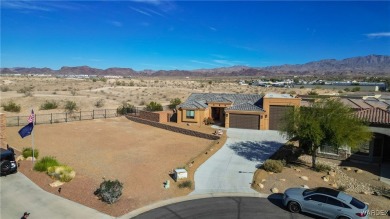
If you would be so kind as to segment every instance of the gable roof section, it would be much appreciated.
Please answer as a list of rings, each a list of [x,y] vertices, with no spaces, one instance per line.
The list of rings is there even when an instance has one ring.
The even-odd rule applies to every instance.
[[[355,113],[356,116],[357,114],[357,117],[363,120],[373,124],[383,124],[390,125],[390,112],[387,111],[379,108],[369,108],[371,109],[362,110]]]
[[[249,108],[256,111],[262,110],[261,105],[262,95],[254,94],[236,94],[214,93],[192,93],[185,102],[177,106],[186,109],[204,109],[208,107],[207,103],[213,102],[217,102],[232,103],[233,106],[237,106],[237,110],[242,109]],[[242,105],[241,108],[237,105]],[[249,107],[250,104],[253,107]]]
[[[251,103],[244,103],[236,105],[226,108],[226,111],[230,110],[241,111],[259,111],[264,112],[264,110],[262,108]]]

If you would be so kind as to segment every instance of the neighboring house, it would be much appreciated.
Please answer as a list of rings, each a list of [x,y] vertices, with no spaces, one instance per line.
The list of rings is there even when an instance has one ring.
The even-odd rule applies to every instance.
[[[207,119],[212,120],[216,123],[227,128],[238,128],[264,130],[278,130],[281,118],[289,107],[300,106],[301,99],[292,97],[291,95],[270,93],[264,96],[256,94],[237,94],[215,93],[192,93],[185,102],[177,106],[177,123],[192,123],[200,125],[205,123]]]
[[[370,131],[373,133],[373,137],[371,141],[363,145],[356,150],[352,150],[348,147],[344,147],[336,149],[330,146],[323,146],[319,148],[318,155],[324,157],[340,159],[344,159],[349,158],[353,160],[370,162],[373,163],[379,163],[390,162],[390,112],[386,110],[379,108],[369,108],[355,112],[355,115],[359,118],[367,122],[369,126]]]

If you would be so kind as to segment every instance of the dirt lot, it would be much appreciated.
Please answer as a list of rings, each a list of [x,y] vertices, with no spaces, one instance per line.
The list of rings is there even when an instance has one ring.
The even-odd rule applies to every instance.
[[[161,200],[188,194],[190,189],[178,189],[176,185],[168,175],[172,169],[183,166],[196,156],[203,153],[213,143],[211,141],[175,133],[130,121],[123,117],[116,118],[46,125],[37,125],[34,129],[34,142],[35,148],[39,149],[40,157],[47,156],[54,156],[61,162],[73,167],[76,172],[76,179],[62,186],[61,196],[114,216],[119,216],[142,206]],[[107,179],[117,179],[124,183],[123,195],[119,201],[113,205],[105,204],[96,198],[93,193],[102,181],[103,176]],[[57,188],[51,188],[48,184],[54,181],[46,175],[31,170],[31,161],[22,161],[20,170],[41,187],[47,191],[58,194]],[[13,147],[20,150],[24,147],[31,147],[31,136],[21,139],[17,132],[21,127],[11,127],[6,129],[8,142]],[[171,188],[167,190],[163,188],[163,181],[171,179]]]

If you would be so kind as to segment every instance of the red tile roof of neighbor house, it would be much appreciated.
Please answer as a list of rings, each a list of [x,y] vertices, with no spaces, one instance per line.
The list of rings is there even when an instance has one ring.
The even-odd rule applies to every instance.
[[[377,124],[390,124],[390,112],[379,108],[369,108],[371,109],[367,109],[356,112],[357,117],[364,120],[370,123]]]

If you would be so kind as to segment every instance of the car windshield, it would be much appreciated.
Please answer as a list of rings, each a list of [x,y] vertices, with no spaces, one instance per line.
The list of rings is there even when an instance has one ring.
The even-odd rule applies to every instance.
[[[316,189],[307,189],[303,191],[303,196],[306,196],[312,194],[316,192]]]
[[[354,198],[353,197],[350,203],[350,204],[359,209],[364,209],[366,205],[362,202]]]

